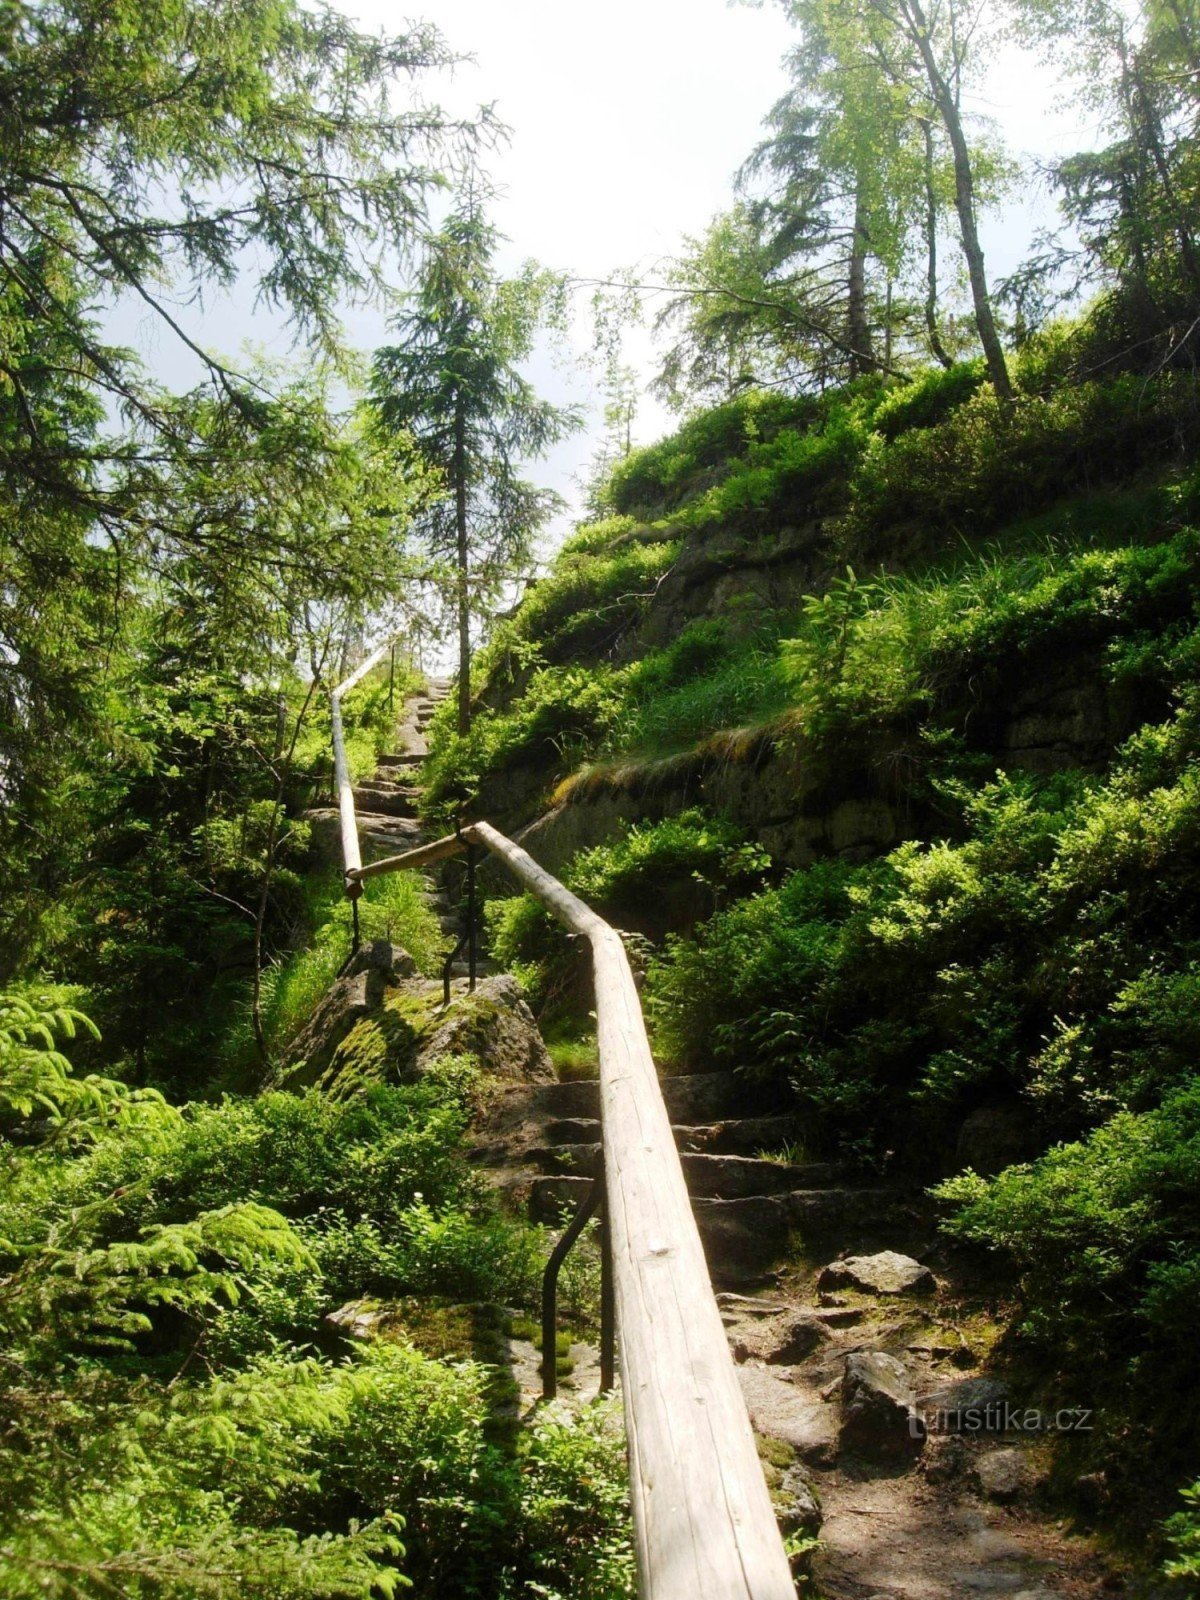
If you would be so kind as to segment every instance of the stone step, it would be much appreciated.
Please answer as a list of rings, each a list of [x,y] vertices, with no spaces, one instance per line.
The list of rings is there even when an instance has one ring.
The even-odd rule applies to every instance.
[[[391,771],[385,770],[375,774],[358,786],[361,790],[392,796],[397,796],[415,802],[419,801],[424,791],[422,786],[411,782],[404,775],[397,776]]]
[[[565,1118],[597,1118],[599,1114],[599,1084],[593,1079],[549,1084],[524,1085],[505,1091],[496,1097],[489,1120],[496,1129],[515,1127],[523,1123],[543,1123]],[[747,1091],[729,1072],[716,1072],[665,1077],[659,1080],[671,1122],[686,1125],[708,1124],[719,1120],[733,1109],[733,1103]]]
[[[896,1190],[836,1187],[793,1190],[732,1198],[693,1196],[693,1211],[715,1286],[724,1290],[760,1286],[775,1270],[802,1250],[827,1248],[836,1239],[839,1249],[849,1237],[856,1252],[882,1249],[911,1208]],[[532,1220],[559,1225],[587,1194],[592,1178],[578,1174],[545,1176],[511,1175],[505,1185],[514,1200],[526,1202]]]
[[[424,757],[409,751],[384,754],[379,757],[379,766],[386,769],[412,769],[420,766]]]
[[[715,1284],[726,1289],[761,1283],[779,1264],[799,1251],[819,1250],[835,1239],[841,1249],[849,1238],[853,1254],[884,1247],[905,1211],[905,1198],[895,1190],[844,1186],[806,1189],[737,1198],[698,1197],[693,1200],[693,1211]]]
[[[482,1139],[474,1154],[482,1164],[493,1168],[527,1163],[529,1150],[559,1142],[547,1129],[566,1120],[593,1124],[590,1129],[582,1129],[577,1138],[560,1142],[594,1143],[598,1141],[599,1087],[595,1079],[545,1084],[525,1084],[501,1091],[490,1100]],[[729,1115],[729,1101],[745,1094],[745,1087],[727,1072],[673,1076],[659,1080],[671,1123],[689,1127],[708,1126]]]
[[[355,788],[353,792],[356,810],[370,814],[409,819],[417,817],[417,810],[414,796],[406,789],[372,785]]]
[[[554,1120],[547,1124],[544,1131],[547,1142],[552,1146],[589,1145],[598,1145],[601,1137],[601,1125],[598,1119],[570,1117]]]
[[[697,1125],[678,1125],[674,1128],[677,1145],[681,1152],[733,1155],[757,1155],[764,1150],[777,1149],[786,1146],[795,1134],[795,1121],[791,1116],[772,1115],[738,1118]]]
[[[735,1155],[691,1154],[683,1153],[681,1162],[689,1191],[695,1197],[737,1199],[753,1196],[812,1190],[827,1187],[845,1178],[845,1171],[831,1163],[812,1163],[793,1165]],[[600,1154],[600,1143],[557,1144],[532,1151],[529,1156],[547,1176],[586,1174],[594,1170]]]
[[[402,853],[417,846],[425,837],[421,824],[416,819],[379,815],[360,816],[358,818],[361,838],[366,849],[376,852],[375,858]]]

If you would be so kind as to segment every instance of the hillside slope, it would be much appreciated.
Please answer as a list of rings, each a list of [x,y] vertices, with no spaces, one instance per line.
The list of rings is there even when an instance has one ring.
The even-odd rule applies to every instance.
[[[1006,413],[972,364],[895,388],[867,382],[819,398],[752,395],[691,420],[671,439],[626,458],[605,489],[610,516],[580,529],[479,661],[472,735],[434,730],[430,802],[525,828],[528,847],[621,925],[640,934],[657,1052],[665,1068],[731,1068],[801,1115],[808,1148],[942,1186],[948,1230],[988,1248],[1020,1284],[1008,1340],[1056,1394],[1098,1409],[1099,1431],[1064,1447],[1067,1476],[1105,1472],[1092,1504],[1108,1519],[1144,1528],[1196,1471],[1197,1395],[1186,1377],[1189,1327],[1200,1283],[1200,1091],[1194,1078],[1200,991],[1200,727],[1194,668],[1200,646],[1200,390],[1188,372],[1127,373],[1086,321],[1031,341],[1017,364],[1020,400]],[[534,906],[518,897],[491,905],[494,951],[521,972],[565,1061],[587,996],[577,969]]]

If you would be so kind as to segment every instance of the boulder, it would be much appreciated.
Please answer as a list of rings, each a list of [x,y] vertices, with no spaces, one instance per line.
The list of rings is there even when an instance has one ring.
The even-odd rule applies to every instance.
[[[913,1391],[905,1368],[898,1359],[881,1351],[854,1352],[846,1357],[841,1395],[840,1447],[848,1453],[880,1462],[902,1462],[921,1452],[925,1437],[924,1425],[914,1403]]]
[[[752,1359],[771,1364],[789,1365],[801,1362],[832,1337],[829,1329],[814,1313],[787,1309],[780,1314],[756,1320],[733,1335],[732,1348],[735,1360],[741,1362]]]
[[[814,1538],[819,1534],[823,1518],[820,1498],[813,1484],[799,1465],[792,1465],[783,1471],[778,1488],[774,1497],[778,1521],[785,1535]]]
[[[361,1341],[375,1336],[389,1316],[388,1308],[368,1297],[351,1301],[325,1316],[324,1323],[345,1337]]]
[[[880,1295],[921,1294],[934,1292],[937,1283],[931,1270],[913,1259],[893,1251],[884,1251],[873,1255],[848,1257],[830,1263],[822,1272],[818,1281],[818,1291],[826,1292],[849,1288]]]
[[[985,1376],[958,1380],[922,1394],[918,1403],[930,1432],[976,1434],[1002,1431],[1004,1420],[1004,1408],[1010,1393],[1006,1383]]]
[[[753,1426],[758,1433],[786,1443],[801,1461],[821,1471],[834,1467],[837,1457],[836,1411],[807,1390],[788,1381],[775,1368],[745,1363],[736,1369],[740,1385]]]
[[[382,1006],[387,991],[416,973],[415,963],[406,950],[380,939],[364,945],[352,956],[343,972],[330,987],[288,1050],[288,1065],[281,1080],[282,1086],[295,1090],[315,1084],[328,1069],[338,1049],[356,1024]]]
[[[342,868],[342,840],[340,811],[335,807],[319,807],[303,812],[301,819],[309,828],[308,864],[311,869]]]
[[[990,1500],[1006,1503],[1016,1499],[1024,1487],[1026,1480],[1024,1453],[1017,1448],[1005,1448],[987,1452],[976,1459],[974,1475],[981,1493]]]
[[[553,1083],[555,1076],[553,1065],[532,1015],[523,998],[517,981],[507,974],[484,978],[473,993],[459,996],[421,1040],[414,1068],[419,1076],[441,1057],[461,1055],[475,1058],[491,1079],[524,1083]]]

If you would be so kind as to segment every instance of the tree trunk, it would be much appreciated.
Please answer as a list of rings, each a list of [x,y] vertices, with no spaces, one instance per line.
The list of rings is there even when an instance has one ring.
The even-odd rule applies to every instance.
[[[925,306],[925,321],[930,349],[936,360],[945,368],[949,369],[954,364],[943,344],[937,317],[938,299],[937,224],[937,200],[934,178],[934,145],[932,124],[928,119],[922,119],[925,148],[927,279]]]
[[[876,365],[871,343],[871,334],[868,316],[865,278],[867,235],[860,189],[856,195],[856,202],[848,277],[848,306],[847,319],[848,343],[850,347],[850,377],[856,377],[874,369]]]
[[[458,734],[465,736],[470,730],[471,722],[469,568],[466,465],[466,427],[462,398],[456,407],[453,468],[455,498],[457,579],[456,588],[459,652],[457,707]]]
[[[1123,70],[1128,76],[1141,108],[1140,127],[1133,130],[1136,139],[1140,133],[1147,146],[1172,218],[1184,267],[1194,286],[1200,289],[1200,262],[1197,258],[1186,209],[1181,203],[1174,183],[1157,108],[1146,84],[1140,63],[1136,60],[1129,61],[1127,46],[1123,37],[1119,45]]]
[[[919,0],[905,0],[905,11],[910,20],[910,35],[920,54],[934,102],[943,121],[953,154],[955,177],[955,201],[964,252],[967,262],[977,327],[992,382],[998,397],[1007,406],[1013,402],[1014,392],[994,317],[976,218],[973,168],[959,108],[950,83],[937,63],[926,19]]]

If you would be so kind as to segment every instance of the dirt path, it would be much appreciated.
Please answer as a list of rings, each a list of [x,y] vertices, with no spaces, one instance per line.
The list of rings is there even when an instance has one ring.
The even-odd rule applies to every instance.
[[[819,1544],[810,1561],[816,1591],[832,1600],[962,1600],[999,1595],[1019,1600],[1085,1600],[1123,1588],[1089,1537],[1073,1534],[1044,1503],[1045,1442],[1010,1432],[934,1433],[902,1461],[870,1460],[846,1450],[842,1436],[844,1375],[849,1355],[880,1351],[901,1363],[921,1411],[1001,1397],[1008,1391],[969,1359],[969,1341],[946,1333],[946,1310],[955,1286],[941,1276],[934,1296],[819,1293],[812,1274],[753,1294],[719,1294],[742,1385],[778,1507],[795,1528],[804,1524],[805,1484],[820,1502]],[[576,1347],[576,1372],[563,1388],[583,1401],[595,1391],[594,1352]],[[532,1350],[519,1365],[527,1402],[533,1404],[536,1368]],[[802,1360],[788,1359],[805,1342],[814,1346]]]

